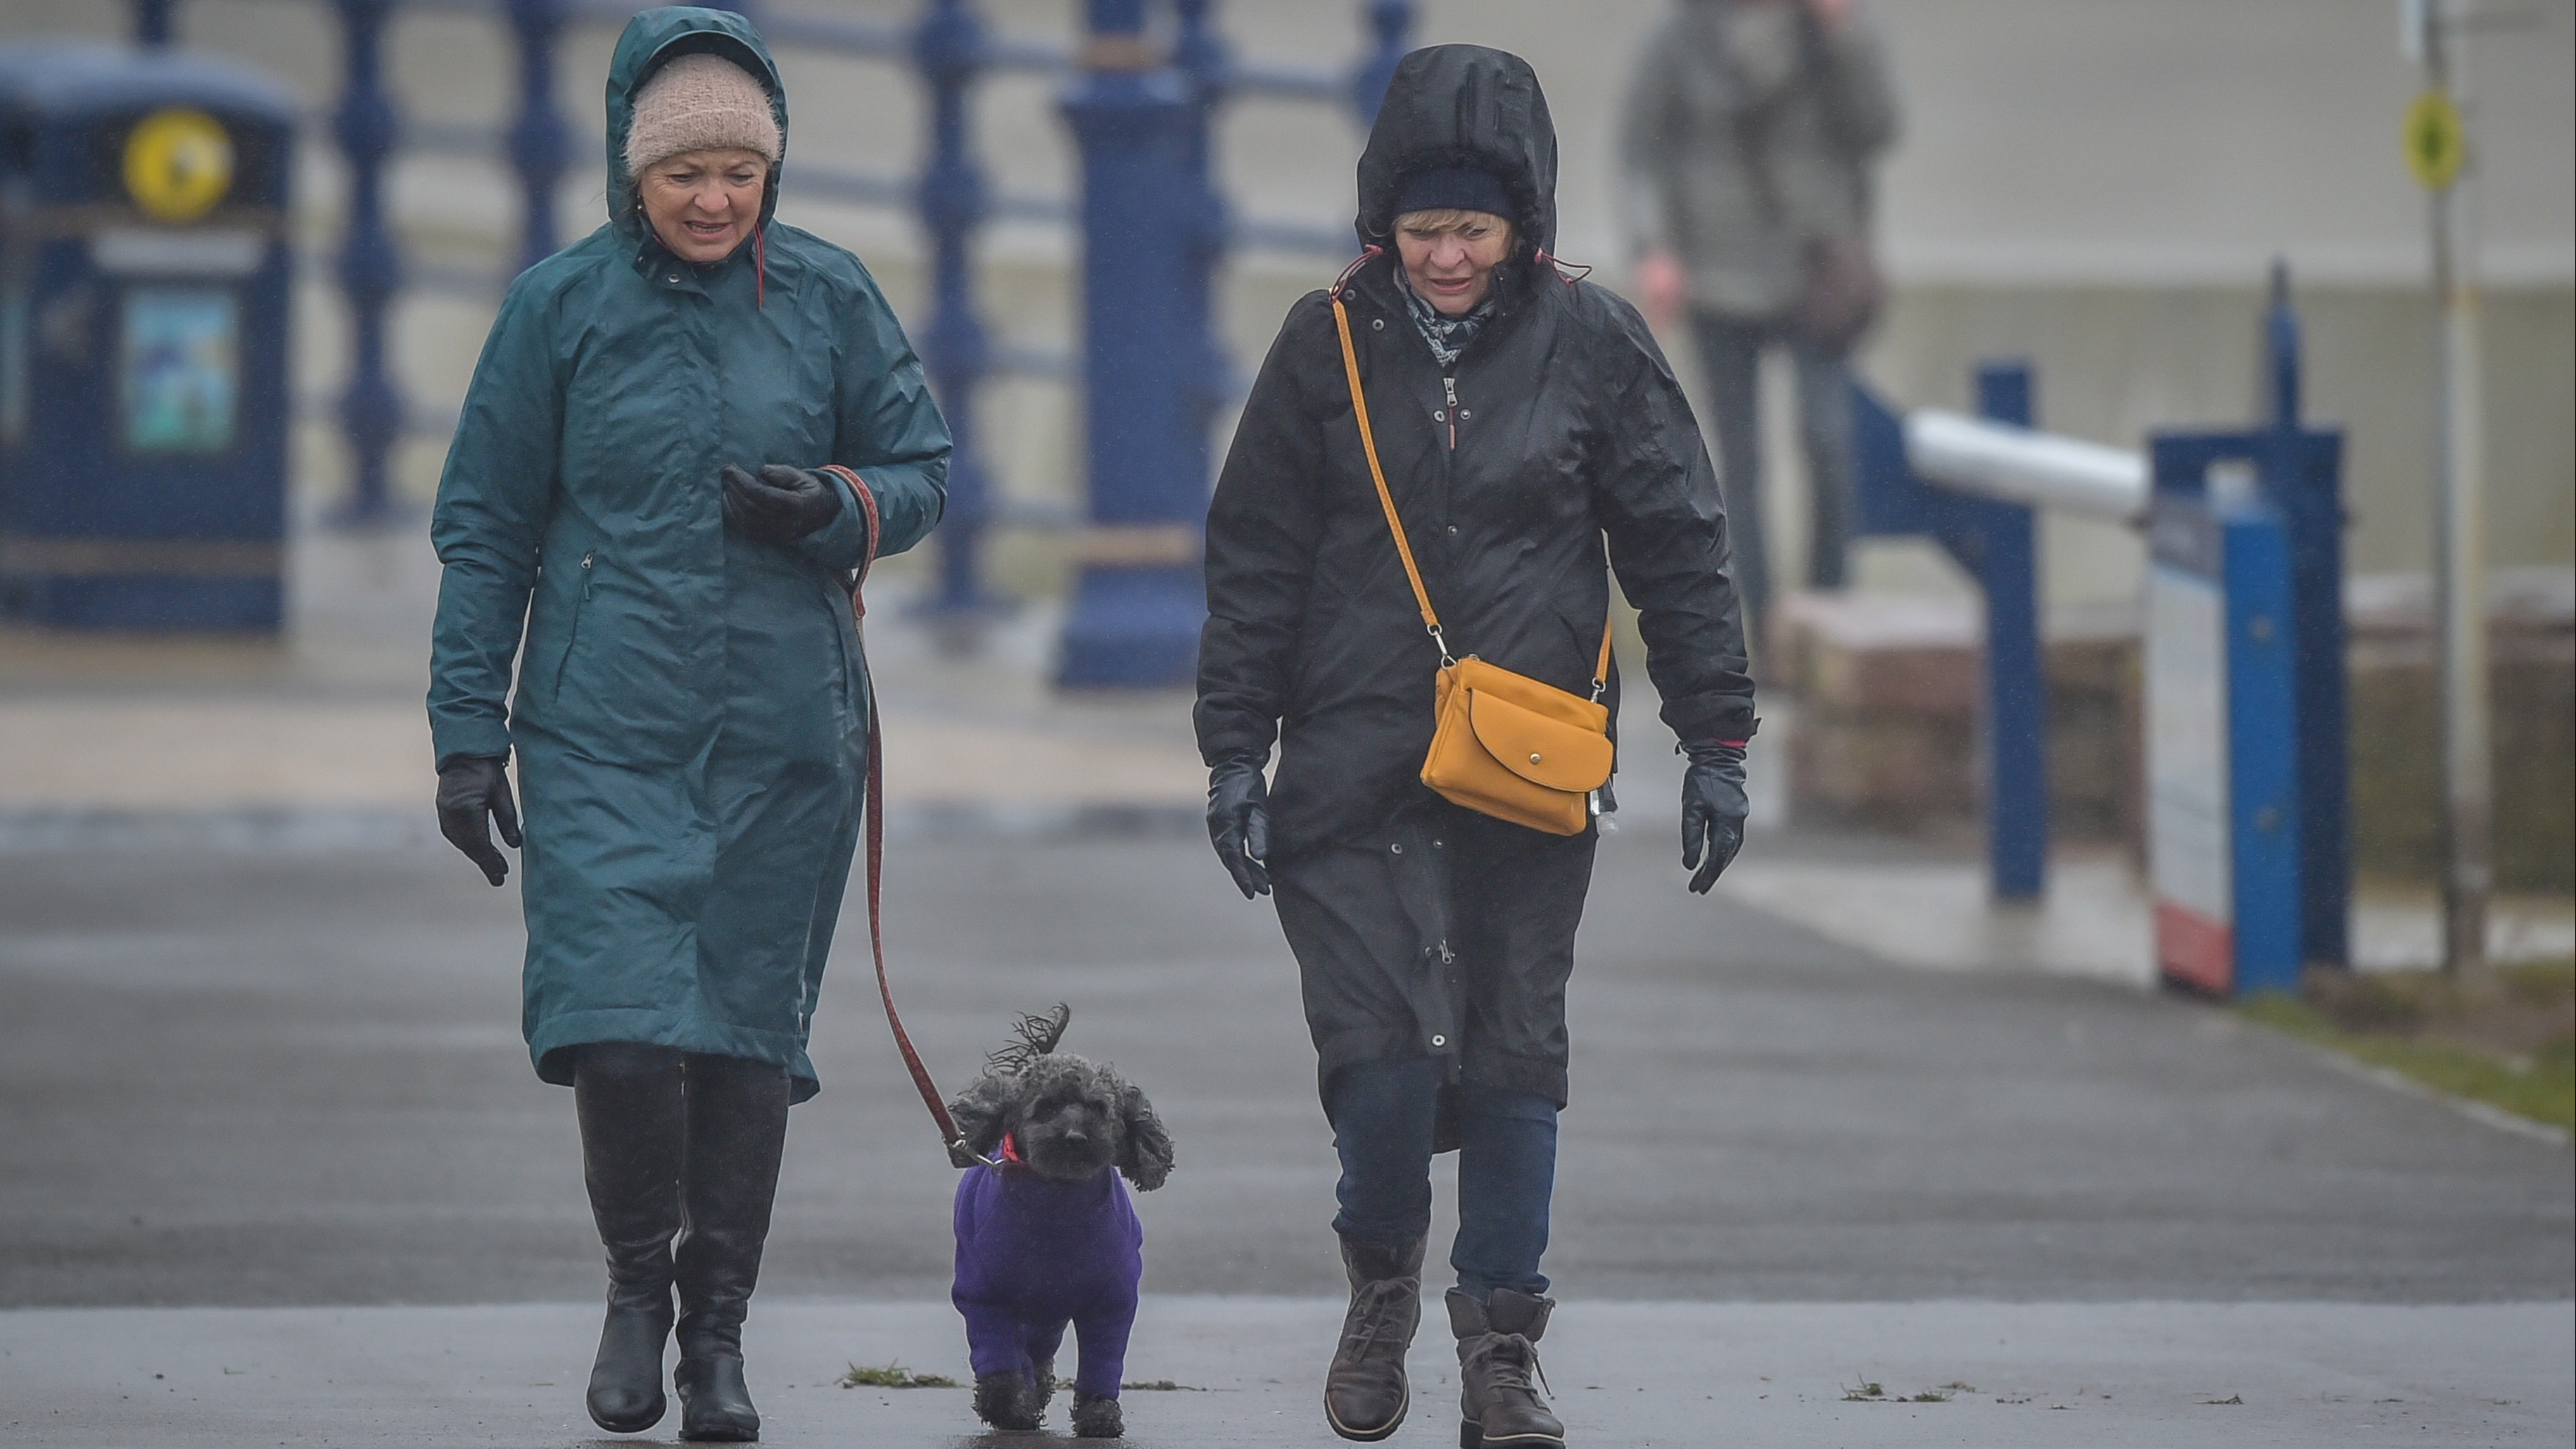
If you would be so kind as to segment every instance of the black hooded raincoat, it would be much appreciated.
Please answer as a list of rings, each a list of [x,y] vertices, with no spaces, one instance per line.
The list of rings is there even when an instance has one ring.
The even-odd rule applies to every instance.
[[[1388,250],[1356,267],[1344,290],[1383,468],[1451,647],[1579,694],[1588,693],[1615,572],[1639,616],[1664,720],[1682,739],[1746,739],[1753,727],[1752,693],[1717,480],[1682,390],[1637,311],[1607,289],[1562,276],[1553,261],[1557,141],[1535,74],[1517,56],[1462,44],[1417,50],[1399,65],[1359,167],[1359,231]],[[1563,987],[1590,867],[1594,836],[1553,837],[1449,807],[1417,782],[1432,730],[1437,649],[1423,627],[1370,479],[1346,386],[1328,292],[1316,291],[1293,306],[1251,392],[1211,504],[1196,726],[1207,762],[1263,757],[1278,744],[1270,843],[1283,925],[1299,958],[1324,1078],[1348,1063],[1431,1054],[1472,1077],[1565,1100]],[[1408,316],[1392,236],[1397,194],[1414,173],[1464,164],[1499,176],[1520,210],[1518,251],[1495,274],[1497,309],[1445,375]]]

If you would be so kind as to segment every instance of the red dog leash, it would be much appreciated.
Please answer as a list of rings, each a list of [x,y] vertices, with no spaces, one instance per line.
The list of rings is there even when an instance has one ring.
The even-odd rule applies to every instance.
[[[903,1025],[891,993],[882,938],[882,874],[884,829],[882,733],[873,682],[869,679],[864,813],[866,888],[871,945],[883,1009],[904,1062],[954,1161],[1000,1165],[971,1151]],[[874,495],[853,468],[829,464],[820,471],[840,477],[860,504],[866,523],[866,549],[850,589],[854,627],[859,631],[864,671],[864,582],[877,554],[881,520]]]

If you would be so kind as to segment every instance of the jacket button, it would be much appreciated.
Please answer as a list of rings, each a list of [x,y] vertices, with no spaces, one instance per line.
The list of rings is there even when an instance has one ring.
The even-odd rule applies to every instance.
[[[1385,322],[1383,318],[1372,319],[1372,330],[1379,331],[1383,331],[1385,326]]]
[[[1463,421],[1472,419],[1472,410],[1461,408],[1459,411],[1459,418]]]
[[[679,283],[680,279],[678,274],[676,272],[666,275],[666,282],[673,284]]]
[[[1459,531],[1459,527],[1454,524],[1447,526],[1447,532],[1451,535],[1456,535]]]
[[[1435,421],[1446,421],[1446,415],[1444,410],[1436,410],[1433,414]]]
[[[1529,757],[1531,763],[1536,764],[1541,762],[1542,758],[1541,753],[1533,752]]]
[[[1400,843],[1396,843],[1390,846],[1392,854],[1401,855],[1403,852],[1403,847]]]
[[[1431,1038],[1431,1044],[1436,1048],[1441,1047],[1445,1047],[1446,1043],[1445,1035],[1435,1034]]]

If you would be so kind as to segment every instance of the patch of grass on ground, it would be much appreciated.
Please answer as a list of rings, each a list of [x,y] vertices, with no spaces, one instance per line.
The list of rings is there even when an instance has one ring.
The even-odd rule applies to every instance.
[[[837,1383],[844,1388],[925,1389],[956,1389],[964,1386],[958,1381],[945,1375],[916,1373],[897,1362],[879,1366],[859,1366],[852,1363]]]
[[[2495,967],[2460,978],[2433,972],[2371,973],[2310,971],[2297,998],[2277,994],[2248,998],[2238,1008],[2250,1020],[2411,1078],[2429,1087],[2563,1129],[2576,1130],[2576,962],[2562,960]]]

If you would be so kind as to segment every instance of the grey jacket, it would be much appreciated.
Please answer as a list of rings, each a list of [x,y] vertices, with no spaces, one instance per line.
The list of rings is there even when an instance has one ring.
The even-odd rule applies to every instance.
[[[1871,209],[1871,161],[1897,137],[1897,107],[1871,17],[1858,6],[1847,24],[1829,29],[1814,18],[1804,0],[1677,0],[1674,10],[1649,36],[1630,89],[1621,136],[1621,211],[1634,255],[1669,248],[1687,265],[1696,306],[1737,318],[1771,318],[1788,312],[1799,294],[1805,244],[1812,238],[1867,239]]]

